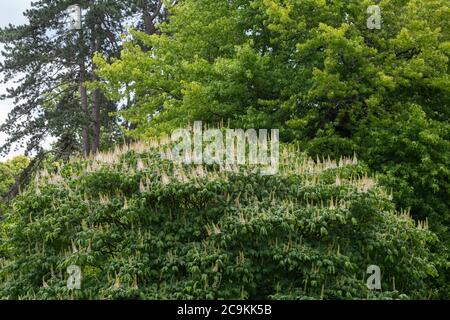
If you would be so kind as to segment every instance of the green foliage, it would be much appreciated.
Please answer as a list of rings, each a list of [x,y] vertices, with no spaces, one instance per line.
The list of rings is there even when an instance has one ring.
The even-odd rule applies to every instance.
[[[18,156],[6,162],[0,162],[0,220],[2,216],[7,205],[2,198],[8,192],[10,188],[15,182],[15,180],[20,173],[28,166],[30,162],[29,158],[22,156]]]
[[[340,157],[357,153],[367,166],[343,158],[338,164],[329,160],[315,164],[303,154],[286,153],[280,174],[262,177],[247,167],[224,172],[217,167],[175,167],[157,151],[139,148],[99,155],[96,159],[72,160],[66,165],[49,161],[32,186],[12,203],[5,220],[0,222],[0,298],[46,298],[140,298],[211,299],[215,298],[334,299],[369,298],[449,298],[449,180],[450,156],[449,97],[450,11],[446,0],[381,0],[382,29],[367,29],[367,9],[373,0],[185,0],[161,7],[159,1],[109,1],[91,4],[86,20],[87,32],[79,37],[58,32],[50,39],[66,1],[48,0],[38,2],[29,13],[31,25],[1,29],[0,41],[6,44],[6,62],[0,67],[6,79],[25,72],[25,84],[9,94],[20,102],[1,129],[11,136],[1,151],[31,135],[31,149],[48,133],[60,138],[56,146],[71,153],[80,143],[80,134],[97,130],[102,121],[102,144],[107,147],[117,141],[119,117],[131,138],[143,139],[163,135],[199,119],[208,125],[226,122],[231,128],[279,128],[282,141],[295,143],[309,155]],[[123,19],[140,11],[147,22],[152,9],[157,15],[143,29],[152,36],[136,30],[119,42]],[[365,287],[366,268],[373,263],[383,269],[383,291],[370,291]],[[66,288],[66,268],[74,263],[83,268],[83,289],[71,292]],[[80,79],[89,80],[88,93],[103,92],[88,101],[93,111],[82,110],[79,91]],[[5,191],[15,171],[0,164],[0,192]],[[96,50],[95,67],[79,74]],[[110,27],[99,26],[97,17],[111,17]],[[154,21],[165,18],[166,8],[170,14],[157,33]],[[110,114],[125,102],[116,119]],[[28,117],[23,127],[16,121]],[[61,71],[56,79],[51,77],[55,70]],[[366,177],[371,171],[378,181]]]
[[[121,99],[123,94],[137,96],[136,104],[121,115],[136,125],[128,134],[138,138],[156,136],[197,120],[215,124],[224,122],[232,127],[247,128],[280,128],[281,140],[298,143],[310,155],[338,157],[356,152],[380,178],[380,182],[394,191],[394,200],[398,208],[411,208],[414,219],[429,219],[431,227],[448,248],[450,222],[448,169],[450,153],[448,145],[449,101],[450,11],[446,0],[387,0],[376,3],[366,0],[331,1],[319,0],[186,0],[170,9],[172,13],[170,24],[161,25],[162,34],[150,37],[138,32],[126,44],[119,60],[108,61],[100,56],[96,57],[104,91],[110,91],[112,99]],[[378,3],[381,9],[382,25],[380,31],[367,28],[367,7]],[[151,55],[142,51],[136,43],[144,42],[151,50]],[[443,296],[448,297],[447,279],[440,284]],[[448,262],[448,253],[440,257]]]
[[[283,152],[281,170],[276,176],[259,175],[252,167],[232,167],[228,169],[212,166],[176,166],[164,157],[164,148],[150,150],[139,145],[129,150],[100,155],[94,160],[74,160],[60,169],[58,174],[42,172],[29,190],[15,199],[12,210],[0,227],[9,236],[0,242],[0,297],[11,299],[93,299],[220,299],[262,298],[285,299],[417,298],[422,299],[435,297],[437,293],[430,283],[442,261],[430,251],[430,246],[438,244],[436,236],[427,229],[426,223],[416,224],[406,212],[396,213],[387,193],[372,179],[367,177],[367,168],[355,159],[315,162],[293,151]],[[82,291],[71,291],[66,288],[66,267],[74,264],[81,267],[83,274]],[[382,291],[369,291],[366,286],[366,268],[374,263],[382,268]]]
[[[216,124],[222,120],[229,121],[231,126],[248,128],[281,127],[283,140],[308,139],[332,133],[345,137],[352,137],[362,120],[385,111],[394,112],[397,103],[413,103],[421,106],[431,118],[448,121],[449,86],[448,68],[449,56],[449,10],[445,0],[422,1],[412,0],[407,1],[389,0],[381,4],[383,23],[381,30],[368,30],[366,23],[369,16],[366,11],[373,1],[273,0],[233,1],[217,0],[187,0],[173,7],[170,23],[162,26],[162,35],[147,36],[141,33],[134,33],[135,39],[126,44],[120,59],[109,62],[98,56],[96,60],[100,67],[99,74],[104,80],[104,89],[110,91],[113,98],[120,99],[125,95],[135,95],[138,99],[132,108],[122,114],[137,127],[129,133],[137,137],[153,136],[196,120],[201,120]],[[151,56],[134,43],[143,41],[151,50]]]
[[[383,23],[381,30],[369,30],[366,25],[368,1],[265,1],[185,1],[172,9],[173,15],[169,24],[162,27],[163,35],[148,36],[134,32],[135,37],[153,49],[150,56],[131,41],[126,44],[120,59],[110,63],[97,56],[104,89],[111,91],[111,98],[122,99],[124,86],[127,95],[132,94],[140,97],[132,108],[123,113],[124,117],[137,126],[129,133],[137,138],[159,135],[196,120],[213,123],[226,121],[232,126],[244,128],[280,128],[282,140],[299,140],[308,153],[338,157],[358,152],[374,171],[386,172],[381,167],[396,155],[380,149],[385,142],[393,149],[401,149],[396,131],[384,124],[378,131],[386,140],[378,140],[380,153],[356,136],[363,137],[369,130],[364,129],[372,122],[385,122],[397,117],[404,117],[406,106],[414,104],[425,112],[421,119],[426,122],[435,119],[433,127],[444,127],[448,121],[449,85],[448,71],[449,41],[448,8],[445,1],[385,1],[381,4]],[[447,166],[448,150],[437,147],[432,153],[441,153],[442,159],[436,161],[436,166]],[[410,171],[407,159],[400,156],[395,161],[405,173]],[[436,177],[423,176],[431,192],[436,190]],[[415,195],[422,193],[423,189],[408,180],[408,186]],[[430,203],[425,199],[426,204],[442,214],[441,204]],[[428,210],[413,210],[421,218],[428,215]],[[404,201],[398,204],[417,207]],[[432,143],[425,146],[432,149],[436,144]],[[438,176],[445,179],[441,168]]]
[[[450,124],[428,119],[419,106],[404,106],[404,110],[397,115],[371,121],[358,132],[357,142],[359,146],[358,153],[364,156],[369,165],[376,171],[384,174],[383,184],[395,191],[394,196],[397,204],[404,208],[413,208],[417,219],[429,218],[434,230],[439,230],[442,235],[449,235],[450,219],[450,209],[448,201],[450,197]]]
[[[6,162],[0,162],[0,195],[1,195],[8,191],[9,187],[13,184],[17,175],[24,169],[28,166],[30,161],[29,158],[22,156],[18,156]]]
[[[429,119],[419,106],[404,106],[404,110],[395,115],[381,119],[372,119],[362,126],[355,139],[358,146],[357,151],[373,169],[380,173],[380,182],[389,189],[393,190],[394,200],[398,207],[411,209],[412,214],[415,219],[429,219],[431,229],[438,233],[443,245],[435,250],[440,252],[443,259],[447,261],[440,273],[445,276],[439,285],[442,297],[448,299],[450,295],[449,285],[450,281],[450,229],[450,180],[450,127],[449,123]]]

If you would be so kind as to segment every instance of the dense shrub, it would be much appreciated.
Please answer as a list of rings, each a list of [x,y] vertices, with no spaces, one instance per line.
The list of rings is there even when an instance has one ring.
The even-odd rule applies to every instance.
[[[338,163],[328,160],[316,162],[292,151],[283,153],[283,164],[278,174],[271,176],[260,175],[253,167],[233,167],[175,166],[159,152],[137,146],[132,150],[99,155],[96,160],[74,160],[62,168],[58,174],[41,173],[32,187],[14,201],[13,207],[1,227],[7,236],[1,243],[0,297],[29,299],[42,298],[98,298],[107,299],[130,298],[150,299],[163,298],[187,299],[240,298],[306,299],[395,298],[428,298],[436,296],[436,290],[429,286],[429,279],[437,276],[437,268],[441,261],[430,252],[429,247],[438,241],[423,222],[415,223],[406,212],[396,213],[389,194],[367,175],[367,168],[355,159],[341,159]],[[382,271],[382,291],[370,291],[366,286],[366,270],[369,265],[379,265]],[[66,268],[71,265],[79,265],[83,273],[82,290],[68,291]]]

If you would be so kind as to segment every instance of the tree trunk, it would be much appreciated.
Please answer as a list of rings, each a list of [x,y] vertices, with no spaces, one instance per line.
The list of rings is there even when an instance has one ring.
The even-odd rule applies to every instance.
[[[93,123],[92,128],[92,145],[91,152],[95,154],[99,151],[100,147],[100,125],[101,127],[100,118],[100,92],[97,88],[93,93],[92,112]]]
[[[156,31],[154,21],[151,14],[146,10],[144,10],[143,14],[144,26],[144,30],[146,34],[151,35],[155,33]]]
[[[80,82],[79,86],[80,98],[80,102],[84,117],[85,124],[83,124],[82,134],[83,154],[85,156],[89,156],[90,152],[89,129],[89,124],[88,122],[90,118],[89,113],[87,91],[84,85],[86,78],[86,72],[84,62],[83,60],[80,64]]]
[[[92,126],[91,130],[92,134],[92,141],[91,151],[94,155],[99,151],[100,147],[100,134],[101,130],[100,111],[100,90],[96,88],[93,92],[92,101]],[[99,50],[99,43],[97,37],[96,37],[98,30],[97,31],[98,25],[95,23],[94,28],[91,32],[90,47],[90,55],[92,66],[92,78],[94,81],[99,79],[95,74],[96,67],[93,61],[94,54]],[[91,6],[94,5],[94,1],[91,0]]]
[[[155,25],[155,20],[160,14],[161,9],[163,4],[162,0],[160,0],[153,6],[153,10],[152,10],[148,4],[144,5],[143,9],[143,13],[144,29],[145,33],[151,35],[157,33],[157,29]],[[151,15],[151,11],[154,11],[153,12]]]

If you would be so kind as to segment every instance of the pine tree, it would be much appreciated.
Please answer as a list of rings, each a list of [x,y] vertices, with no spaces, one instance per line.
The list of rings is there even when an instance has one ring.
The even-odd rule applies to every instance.
[[[100,89],[96,88],[89,90],[84,83],[88,81],[96,81],[95,66],[91,60],[97,51],[108,58],[117,57],[121,49],[121,35],[126,31],[124,22],[128,21],[131,27],[141,28],[150,34],[156,32],[156,22],[162,18],[165,10],[162,1],[146,0],[85,0],[81,1],[55,0],[41,0],[32,3],[32,7],[23,14],[30,20],[27,24],[18,26],[10,25],[0,31],[0,41],[5,47],[3,54],[4,60],[0,67],[5,83],[16,82],[2,98],[14,99],[14,108],[0,130],[8,134],[9,138],[0,149],[0,153],[6,153],[13,147],[26,147],[26,153],[40,150],[42,141],[50,135],[58,139],[57,146],[65,146],[72,150],[78,150],[85,154],[95,153],[100,149],[101,133],[111,136],[117,135],[117,120],[109,115],[117,109],[116,104],[108,100]],[[65,22],[68,18],[67,8],[75,3],[83,9],[82,30],[70,30]],[[73,142],[67,146],[67,141]]]

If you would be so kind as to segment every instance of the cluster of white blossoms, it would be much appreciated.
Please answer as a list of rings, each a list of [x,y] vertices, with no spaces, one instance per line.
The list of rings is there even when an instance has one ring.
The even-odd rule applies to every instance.
[[[172,148],[171,159],[174,163],[181,164],[199,164],[237,165],[250,165],[261,166],[261,170],[262,174],[271,175],[277,173],[279,168],[279,129],[272,129],[269,138],[269,133],[267,129],[249,129],[245,131],[242,129],[213,129],[203,130],[203,126],[201,121],[196,121],[192,129],[178,129],[173,132],[171,136],[171,141],[177,144]]]

